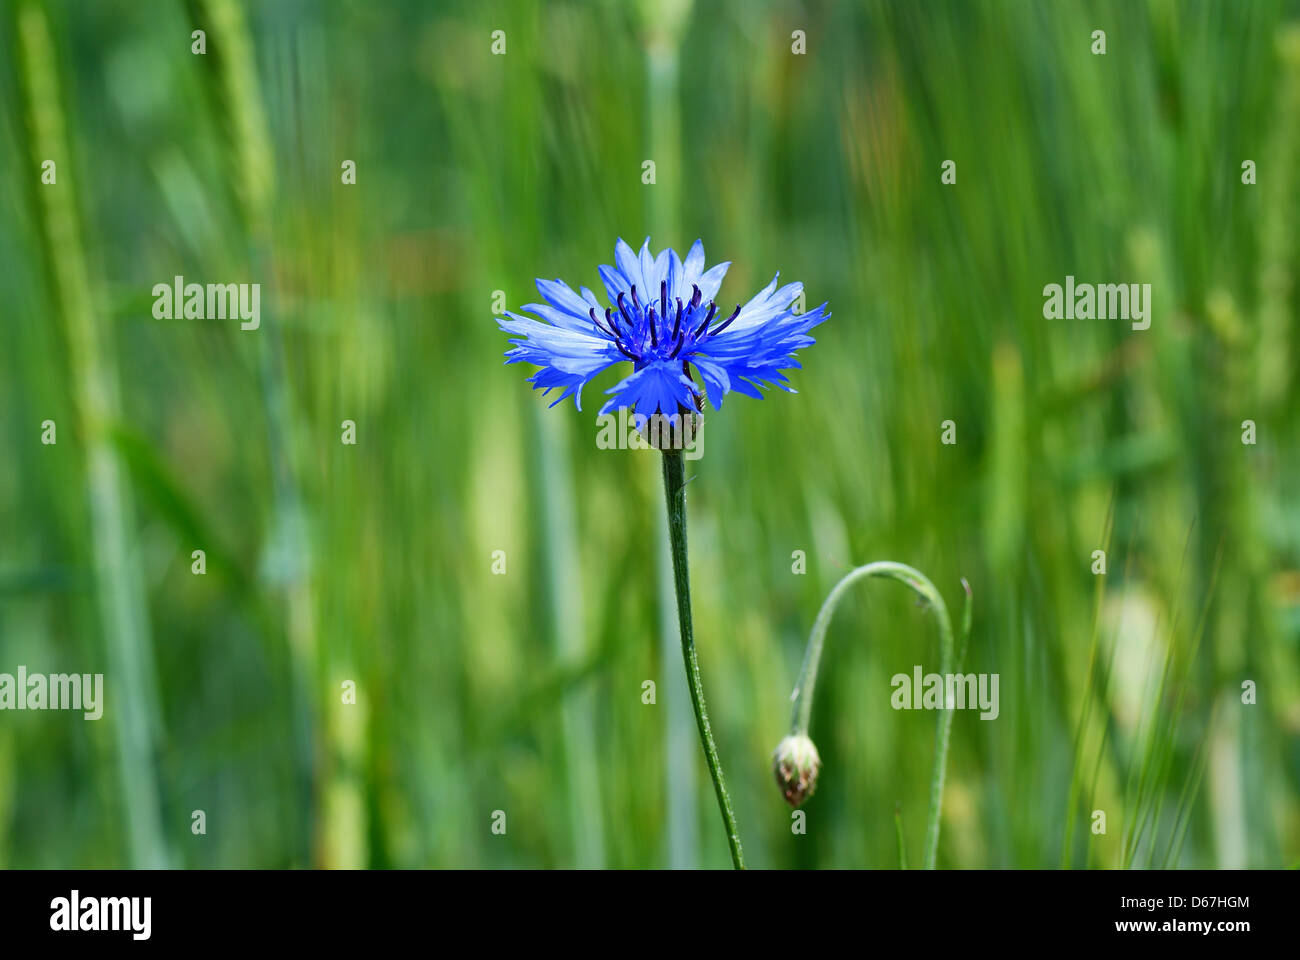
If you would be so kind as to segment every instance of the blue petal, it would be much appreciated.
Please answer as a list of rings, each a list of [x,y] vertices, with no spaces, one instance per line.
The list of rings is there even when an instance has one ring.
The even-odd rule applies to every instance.
[[[671,301],[679,298],[686,299],[682,292],[684,272],[684,267],[676,252],[670,248],[667,252],[669,256],[667,272],[668,294]]]
[[[806,314],[796,315],[787,308],[779,310],[770,305],[779,301],[774,282],[768,290],[750,302],[751,311],[748,317],[744,308],[733,324],[719,335],[708,337],[694,346],[687,358],[702,373],[712,406],[720,407],[722,397],[729,389],[761,399],[759,388],[775,386],[791,392],[782,370],[800,367],[794,352],[815,342],[806,332],[829,317],[825,304]],[[721,372],[729,376],[729,384],[722,381]]]
[[[719,364],[700,356],[694,356],[692,361],[701,376],[706,388],[709,402],[714,409],[721,409],[724,396],[731,388],[731,379],[725,367]]]
[[[697,239],[689,251],[684,264],[684,284],[683,289],[689,290],[691,285],[698,280],[703,271],[705,260],[705,255],[702,240]]]
[[[550,390],[558,387],[563,391],[558,401],[573,395],[577,408],[581,411],[581,390],[592,377],[623,359],[622,355],[611,341],[596,334],[594,328],[588,333],[574,331],[507,311],[507,319],[497,319],[498,326],[511,337],[512,348],[505,353],[507,363],[528,362],[540,368],[530,379],[536,389]],[[559,312],[549,308],[535,305],[538,309]]]
[[[648,305],[658,298],[659,292],[659,279],[657,271],[655,258],[649,248],[649,240],[647,236],[639,255],[641,270],[644,285],[639,288],[641,303]]]
[[[646,286],[643,278],[640,259],[623,240],[618,239],[615,250],[615,260],[617,267],[629,286],[634,286],[643,294]]]
[[[561,280],[537,280],[537,291],[547,303],[582,321],[582,328],[590,330],[591,320],[586,311],[590,310],[590,305],[570,289],[568,284]]]
[[[586,311],[579,317],[560,309],[542,304],[531,303],[521,306],[521,310],[537,315],[552,325],[568,331],[590,335],[595,334],[595,329]]]
[[[654,267],[656,279],[653,288],[654,296],[659,297],[660,285],[669,281],[670,252],[672,254],[671,248],[665,248],[656,257]],[[673,295],[671,291],[671,283],[669,283],[667,294],[670,300]]]
[[[715,299],[724,277],[731,262],[727,261],[716,265],[703,274],[695,281],[700,289],[703,303]],[[724,311],[726,315],[731,311]]]
[[[597,269],[608,296],[610,307],[616,306],[619,293],[629,294],[631,285],[623,275],[616,269],[610,266],[602,265]]]
[[[626,407],[647,416],[657,413],[676,414],[681,407],[692,408],[700,389],[684,374],[678,361],[660,360],[649,364],[605,392],[612,397],[602,408],[601,414]]]

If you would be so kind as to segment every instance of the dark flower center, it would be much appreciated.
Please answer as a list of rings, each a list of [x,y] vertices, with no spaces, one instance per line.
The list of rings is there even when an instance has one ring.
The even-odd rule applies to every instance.
[[[687,355],[703,341],[720,333],[736,319],[741,309],[739,303],[726,321],[713,325],[718,306],[712,299],[705,305],[698,285],[693,285],[694,295],[686,303],[680,298],[669,301],[666,281],[661,281],[658,301],[645,304],[641,303],[635,284],[631,287],[630,296],[620,292],[617,298],[617,309],[605,309],[604,323],[598,318],[594,307],[589,312],[593,323],[639,370],[655,360],[668,360]]]

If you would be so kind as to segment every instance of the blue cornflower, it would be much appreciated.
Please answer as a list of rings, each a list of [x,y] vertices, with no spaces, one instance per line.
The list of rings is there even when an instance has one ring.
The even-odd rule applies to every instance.
[[[792,393],[782,370],[801,367],[793,353],[816,342],[807,332],[830,316],[824,305],[800,315],[790,309],[803,288],[801,282],[778,287],[779,274],[743,307],[738,304],[728,317],[720,317],[715,298],[730,262],[706,270],[703,243],[697,239],[684,261],[671,248],[652,255],[647,238],[638,256],[621,238],[615,247],[615,268],[603,265],[598,270],[610,302],[604,307],[586,286],[577,293],[560,280],[535,282],[544,302],[521,307],[541,320],[507,311],[499,326],[512,337],[506,363],[529,362],[541,368],[529,380],[537,389],[562,391],[552,406],[572,395],[579,411],[583,386],[593,377],[618,362],[632,362],[633,372],[611,389],[601,414],[622,408],[647,416],[702,409],[704,395],[716,409],[730,390],[761,399],[760,387],[777,386]],[[704,387],[691,373],[693,367]]]

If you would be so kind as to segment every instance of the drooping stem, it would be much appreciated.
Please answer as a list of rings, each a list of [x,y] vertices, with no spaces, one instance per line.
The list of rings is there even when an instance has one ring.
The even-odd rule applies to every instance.
[[[951,622],[942,596],[929,579],[912,567],[891,561],[880,561],[855,568],[840,580],[824,602],[814,623],[799,678],[792,695],[793,704],[791,734],[807,736],[817,673],[826,634],[832,615],[849,586],[861,578],[879,577],[897,580],[909,586],[934,608],[938,620],[940,636],[940,673],[945,676],[953,672],[954,646]],[[953,711],[945,703],[937,719],[931,777],[930,805],[927,823],[923,867],[933,869],[936,863],[943,789]],[[963,620],[963,658],[969,635],[971,619],[969,586],[962,580],[968,597]]]
[[[689,581],[685,499],[685,471],[681,451],[665,450],[662,457],[663,473],[680,633],[684,662],[700,739],[706,758],[727,836],[733,863],[736,869],[744,869],[743,853],[735,818],[708,717],[693,634]]]

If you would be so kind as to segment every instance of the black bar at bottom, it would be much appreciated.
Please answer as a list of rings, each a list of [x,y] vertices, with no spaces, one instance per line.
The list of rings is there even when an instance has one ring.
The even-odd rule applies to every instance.
[[[615,933],[624,944],[661,942],[664,949],[686,932],[676,926],[689,921],[692,940],[754,941],[779,950],[842,933],[863,946],[904,937],[915,944],[1023,945],[1130,941],[1179,949],[1195,941],[1225,950],[1261,933],[1277,943],[1294,930],[1298,873],[1285,871],[1073,872],[1024,871],[904,872],[492,872],[442,871],[310,872],[200,871],[0,871],[0,926],[7,947],[25,943],[38,946],[160,943],[172,946],[291,945],[296,948],[370,946],[396,936],[431,936],[434,944],[455,929],[493,946],[512,940],[570,946],[599,932]]]

